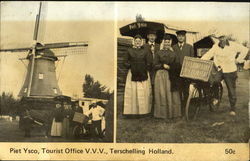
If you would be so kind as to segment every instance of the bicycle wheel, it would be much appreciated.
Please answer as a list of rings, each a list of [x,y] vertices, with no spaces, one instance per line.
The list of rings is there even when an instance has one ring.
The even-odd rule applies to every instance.
[[[223,87],[221,83],[219,83],[215,85],[210,89],[210,93],[212,94],[210,98],[211,98],[209,105],[210,107],[210,111],[215,111],[219,110],[219,108],[221,101],[223,93]]]
[[[73,128],[73,134],[74,138],[80,138],[83,132],[83,128],[81,126],[77,125]]]
[[[191,120],[195,120],[199,111],[200,107],[200,103],[201,93],[197,88],[194,88],[190,93],[188,97],[185,109],[186,120],[188,121]],[[199,95],[198,96],[198,97],[195,96]]]

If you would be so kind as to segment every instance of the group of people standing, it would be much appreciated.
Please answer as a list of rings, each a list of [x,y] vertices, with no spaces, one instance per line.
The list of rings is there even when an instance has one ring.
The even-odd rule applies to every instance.
[[[156,118],[173,119],[179,118],[184,115],[185,107],[189,92],[190,80],[180,77],[180,74],[183,62],[185,56],[194,57],[194,50],[191,44],[186,43],[186,30],[181,30],[176,32],[178,43],[172,45],[172,38],[170,34],[165,34],[161,44],[157,44],[155,41],[157,37],[155,31],[150,31],[147,35],[147,43],[143,44],[143,38],[139,35],[134,36],[133,41],[133,47],[129,48],[125,56],[125,66],[128,70],[126,81],[124,97],[124,105],[123,114],[126,116],[141,116],[150,115]],[[236,103],[236,86],[237,72],[236,63],[244,61],[247,51],[229,44],[229,42],[224,35],[219,38],[219,43],[214,45],[201,59],[210,60],[208,59],[213,59],[214,63],[218,70],[221,70],[223,74],[222,79],[224,80],[228,90],[228,94],[230,105],[230,115],[235,115]],[[237,53],[241,54],[236,58]]]
[[[184,57],[185,56],[194,56],[194,51],[192,46],[186,43],[186,31],[182,30],[177,32],[178,43],[172,46],[172,38],[170,34],[165,34],[161,44],[157,44],[155,41],[157,37],[156,32],[152,30],[147,35],[148,42],[143,45],[143,39],[140,35],[136,35],[133,40],[133,47],[128,49],[128,51],[125,57],[125,66],[129,69],[128,71],[125,88],[124,101],[124,107],[123,114],[126,115],[142,115],[140,116],[151,114],[157,118],[167,118],[169,119],[180,118],[182,115],[184,103],[188,95],[189,81],[180,77],[179,77]]]
[[[51,127],[51,136],[55,136],[59,137],[64,136],[62,137],[69,138],[70,136],[70,131],[72,131],[73,126],[72,122],[74,114],[75,111],[72,108],[71,104],[65,101],[61,103],[57,103],[52,115],[53,115],[53,119]],[[75,107],[75,109],[82,113],[82,108],[79,107],[76,102]]]
[[[74,105],[74,109],[71,108],[71,105],[66,102],[63,102],[63,109],[61,105],[62,104],[56,104],[56,108],[54,109],[52,126],[51,127],[51,136],[55,136],[59,137],[70,138],[73,134],[73,128],[78,125],[84,127],[83,131],[84,130],[89,131],[90,134],[92,138],[99,138],[103,137],[102,134],[102,130],[101,125],[105,110],[104,107],[105,106],[102,102],[94,103],[90,105],[89,106],[89,110],[84,112],[84,116],[89,118],[87,119],[84,119],[83,123],[80,123],[73,120],[73,119],[75,112],[77,112],[83,114],[83,109],[80,107],[78,102],[77,101]],[[91,126],[88,126],[88,121],[90,118],[91,122]]]
[[[37,121],[33,117],[27,107],[23,115],[23,123],[24,127],[25,137],[31,137],[31,132],[33,123],[38,123],[45,133],[46,139],[48,136],[55,137],[60,137],[68,139],[75,137],[73,131],[76,126],[83,127],[83,129],[92,138],[103,138],[102,132],[102,128],[101,126],[103,117],[105,113],[105,105],[101,102],[93,103],[89,106],[89,110],[84,112],[82,107],[79,106],[79,101],[72,102],[69,100],[62,101],[57,101],[54,108],[49,112],[51,113],[47,115],[43,114],[45,118],[42,123]],[[74,118],[76,112],[82,114],[85,118],[82,123],[77,122]],[[88,124],[90,119],[92,124]]]

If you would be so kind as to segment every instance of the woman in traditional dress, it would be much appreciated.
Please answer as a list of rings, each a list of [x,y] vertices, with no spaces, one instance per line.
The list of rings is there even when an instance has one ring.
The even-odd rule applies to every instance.
[[[71,132],[70,128],[71,112],[71,106],[68,102],[64,101],[66,102],[63,102],[63,115],[62,130],[62,136],[65,138],[69,138],[70,136],[70,130]]]
[[[155,70],[157,70],[155,78],[155,85],[154,89],[155,95],[154,113],[154,117],[159,118],[166,118],[170,119],[180,117],[181,115],[181,108],[179,94],[178,90],[173,90],[173,88],[171,88],[171,78],[170,74],[174,73],[173,72],[169,70],[173,67],[173,64],[175,60],[175,54],[171,46],[172,42],[171,36],[169,35],[165,35],[162,43],[160,51],[157,52],[155,56],[154,66]]]
[[[61,104],[58,103],[57,102],[56,107],[53,112],[53,120],[51,128],[51,136],[58,136],[58,137],[62,136],[62,126],[63,116],[63,112]]]
[[[124,107],[123,114],[126,115],[142,115],[149,114],[151,111],[152,92],[150,78],[149,73],[148,71],[150,66],[149,57],[149,52],[143,48],[143,41],[141,36],[140,35],[136,35],[133,40],[133,47],[128,49],[128,50],[125,56],[125,63],[124,65],[129,69],[128,72],[126,80],[124,99]]]

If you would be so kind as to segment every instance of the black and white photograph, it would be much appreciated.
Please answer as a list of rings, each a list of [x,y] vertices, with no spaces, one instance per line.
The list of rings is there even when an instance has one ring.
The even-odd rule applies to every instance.
[[[0,8],[0,160],[107,160],[184,161],[242,161],[249,160],[250,116],[249,88],[250,60],[250,2],[202,2],[146,1],[142,2],[106,1],[0,1]]]
[[[0,25],[1,31],[1,43],[0,58],[1,66],[0,71],[1,75],[0,102],[0,142],[113,142],[113,136],[114,87],[114,24],[113,3],[107,3],[59,2],[9,2],[5,1],[1,3],[1,21]]]
[[[183,2],[149,3],[118,3],[117,8],[117,97],[117,142],[126,143],[247,143],[249,138],[249,66],[249,3],[216,3],[212,2],[200,3]]]

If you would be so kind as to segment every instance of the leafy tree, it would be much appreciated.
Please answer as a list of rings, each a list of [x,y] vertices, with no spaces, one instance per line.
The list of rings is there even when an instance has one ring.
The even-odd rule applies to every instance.
[[[3,115],[16,115],[17,111],[17,109],[19,101],[13,97],[13,94],[9,93],[7,93],[3,92],[0,96],[0,114]]]
[[[84,79],[83,88],[84,97],[88,98],[92,98],[107,99],[109,100],[113,92],[110,92],[110,88],[109,90],[105,85],[102,85],[99,81],[95,81],[93,77],[91,75],[87,74],[86,74]]]

